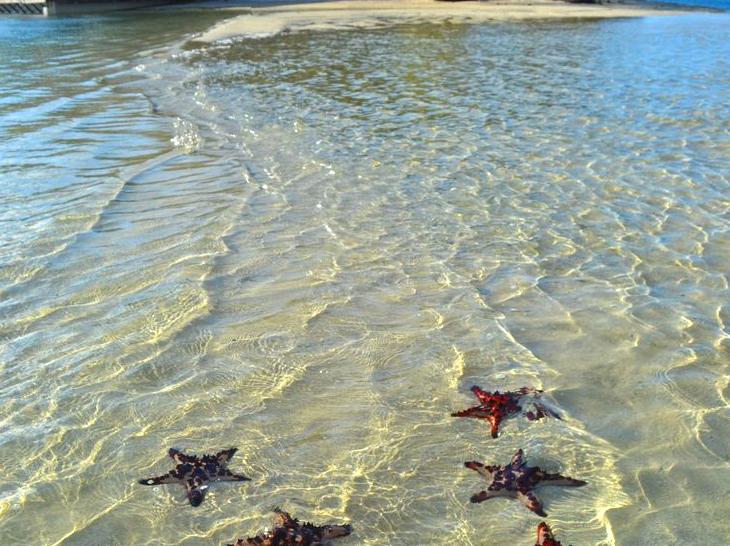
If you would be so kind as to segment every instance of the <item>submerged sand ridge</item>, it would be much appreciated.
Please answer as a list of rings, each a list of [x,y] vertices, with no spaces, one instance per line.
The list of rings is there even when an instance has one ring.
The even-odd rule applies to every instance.
[[[209,43],[235,37],[263,37],[285,32],[350,28],[374,28],[396,23],[443,22],[462,23],[473,22],[568,18],[589,19],[677,15],[684,12],[676,10],[662,10],[651,7],[638,7],[607,5],[582,5],[549,0],[526,1],[520,0],[493,2],[464,1],[456,2],[447,2],[435,0],[342,0],[344,1],[281,5],[247,9],[247,13],[223,22],[199,36],[195,40]]]

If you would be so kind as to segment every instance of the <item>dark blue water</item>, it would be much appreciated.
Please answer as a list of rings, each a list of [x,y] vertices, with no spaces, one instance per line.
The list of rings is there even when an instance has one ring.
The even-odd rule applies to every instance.
[[[730,10],[730,1],[726,0],[661,0],[665,3],[675,4],[687,6],[700,7],[707,7],[715,9],[726,10]]]

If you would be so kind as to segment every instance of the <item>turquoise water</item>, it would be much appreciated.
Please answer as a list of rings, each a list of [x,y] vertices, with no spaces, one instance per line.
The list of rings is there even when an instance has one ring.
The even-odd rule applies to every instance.
[[[340,544],[532,545],[539,518],[514,501],[467,502],[483,485],[462,461],[504,463],[521,446],[531,462],[590,482],[584,489],[539,488],[550,522],[566,545],[726,544],[730,534],[729,271],[730,261],[730,21],[727,14],[585,22],[396,25],[388,29],[305,32],[206,46],[185,41],[224,17],[213,12],[0,22],[0,469],[0,533],[3,545],[219,545],[267,527],[274,505],[313,521],[352,521],[355,533]],[[231,468],[254,478],[251,483],[214,485],[201,508],[187,506],[182,487],[140,487],[135,480],[168,471],[170,446],[201,453],[238,446]],[[541,387],[565,419],[533,423],[512,418],[495,441],[481,423],[448,417],[473,402],[468,389],[474,383],[493,388]]]

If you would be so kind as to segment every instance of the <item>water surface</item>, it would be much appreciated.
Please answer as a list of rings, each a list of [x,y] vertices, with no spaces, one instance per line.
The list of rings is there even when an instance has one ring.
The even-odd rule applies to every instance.
[[[563,542],[584,545],[724,544],[730,534],[730,415],[728,400],[730,221],[730,46],[727,14],[607,21],[471,25],[401,25],[386,29],[300,33],[207,46],[183,43],[222,17],[213,12],[0,22],[0,423],[0,532],[4,544],[90,545],[218,545],[264,528],[275,505],[308,519],[353,521],[355,533],[345,544],[530,545],[539,519],[514,501],[467,502],[484,484],[461,464],[470,459],[503,464],[521,446],[533,463],[589,481],[587,488],[537,490]],[[200,509],[186,505],[182,487],[140,487],[135,480],[168,471],[170,445],[200,453],[239,446],[231,467],[255,478],[251,483],[215,485]],[[473,402],[468,389],[473,383],[492,388],[543,387],[565,419],[533,423],[513,418],[496,441],[481,423],[448,417]]]

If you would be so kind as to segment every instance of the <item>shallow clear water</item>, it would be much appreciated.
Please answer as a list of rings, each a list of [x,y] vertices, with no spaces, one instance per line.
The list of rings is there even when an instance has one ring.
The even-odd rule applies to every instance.
[[[566,544],[725,544],[730,533],[730,359],[730,182],[730,19],[725,14],[613,21],[470,25],[406,25],[385,29],[293,34],[212,46],[180,45],[186,37],[209,27],[221,14],[194,12],[143,16],[0,22],[0,497],[2,544],[95,545],[218,545],[265,528],[275,505],[314,521],[351,520],[356,534],[340,544],[532,545],[538,518],[514,501],[467,502],[484,484],[461,464],[469,459],[502,464],[521,446],[532,462],[591,482],[584,489],[540,488],[550,521]],[[254,478],[251,483],[214,485],[202,507],[192,509],[177,486],[145,488],[135,480],[168,471],[170,446],[201,453],[238,445],[231,467]],[[539,385],[565,417],[563,421],[508,420],[498,441],[479,422],[450,418],[449,412],[472,405],[473,384],[502,389]]]

